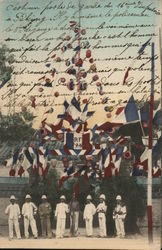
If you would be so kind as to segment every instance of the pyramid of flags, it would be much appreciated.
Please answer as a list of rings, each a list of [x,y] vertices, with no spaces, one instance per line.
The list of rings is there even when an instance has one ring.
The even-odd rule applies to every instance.
[[[49,140],[59,139],[64,141],[63,148],[59,149],[52,149],[51,154],[59,156],[60,155],[91,155],[98,154],[100,149],[98,144],[93,144],[93,136],[94,130],[88,129],[87,125],[87,121],[94,113],[94,111],[88,112],[88,103],[85,104],[83,109],[81,111],[80,103],[74,96],[69,104],[65,99],[64,104],[64,110],[63,114],[58,115],[59,122],[55,125],[46,123],[46,120],[43,120],[41,129],[42,133],[42,143],[46,143]],[[68,121],[68,128],[63,125],[64,121]]]
[[[84,28],[81,29],[80,24],[72,20],[69,24],[69,28],[71,35],[67,34],[63,41],[59,42],[51,52],[49,55],[49,61],[45,63],[45,73],[39,78],[37,83],[36,83],[29,89],[28,94],[35,88],[37,88],[38,92],[42,92],[48,88],[52,88],[57,86],[66,87],[66,90],[71,92],[74,91],[80,93],[86,91],[88,88],[87,76],[89,72],[93,74],[91,79],[91,83],[95,84],[99,95],[104,95],[103,87],[101,82],[97,73],[97,69],[96,65],[92,56],[92,52],[90,48],[91,46],[89,42],[84,38],[85,42],[85,55],[81,58],[80,52],[81,50],[80,40],[86,33],[86,29]],[[60,66],[60,63],[65,63],[65,69],[63,73],[65,73],[66,77],[61,76],[58,80],[56,76],[60,73],[59,70],[58,63]],[[36,108],[36,100],[34,96],[30,96],[31,107]],[[56,90],[54,93],[54,97],[58,97],[60,92]],[[68,51],[72,52],[73,54],[71,58],[69,58]],[[82,68],[85,64],[87,68]],[[55,84],[57,79],[58,84],[59,85]]]

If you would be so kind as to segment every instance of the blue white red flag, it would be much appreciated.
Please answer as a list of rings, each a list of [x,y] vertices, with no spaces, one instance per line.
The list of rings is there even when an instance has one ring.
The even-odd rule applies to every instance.
[[[123,110],[115,117],[115,122],[124,123],[122,124],[136,122],[140,120],[137,108],[133,95],[132,95],[129,100],[127,104]]]

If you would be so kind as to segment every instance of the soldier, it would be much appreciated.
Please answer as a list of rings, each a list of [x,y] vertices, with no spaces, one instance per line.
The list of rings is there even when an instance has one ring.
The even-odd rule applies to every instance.
[[[69,205],[70,213],[70,232],[72,236],[77,236],[78,234],[78,229],[79,213],[79,203],[77,199],[76,200],[75,195],[74,193],[72,200]]]
[[[29,231],[28,233],[29,225],[30,225],[33,234],[35,239],[38,237],[37,226],[36,227],[36,222],[34,218],[34,214],[35,216],[37,212],[37,208],[33,202],[31,202],[31,197],[28,193],[25,198],[25,203],[23,205],[22,210],[22,214],[24,217],[24,228],[25,238],[29,238]]]
[[[50,238],[52,237],[51,225],[50,216],[52,209],[50,203],[47,202],[47,198],[46,195],[42,195],[41,200],[42,198],[42,204],[39,205],[39,212],[41,223],[42,235],[45,239],[47,233],[49,239]]]
[[[55,214],[55,218],[57,219],[56,230],[56,238],[63,238],[65,231],[66,215],[69,211],[68,206],[65,202],[65,197],[63,194],[60,198],[60,202],[61,203],[57,204]]]
[[[83,218],[85,220],[86,226],[86,233],[88,237],[92,237],[93,231],[93,217],[96,212],[96,209],[94,205],[91,201],[92,199],[91,195],[88,195],[86,199],[87,203],[84,209]]]
[[[100,196],[100,202],[98,206],[97,207],[96,212],[98,213],[99,227],[99,236],[102,237],[106,237],[106,215],[105,215],[107,210],[107,206],[105,204],[105,196],[106,195],[102,194]]]
[[[125,232],[124,223],[126,215],[126,207],[124,203],[123,204],[122,199],[120,195],[117,195],[116,199],[117,203],[117,204],[113,212],[113,219],[115,220],[115,224],[117,236],[119,238],[124,238],[125,236]]]
[[[11,204],[7,206],[6,211],[5,209],[5,214],[9,215],[8,216],[9,235],[9,240],[12,240],[13,238],[13,228],[15,228],[16,235],[18,239],[21,239],[19,224],[19,219],[21,218],[19,205],[15,203],[16,201],[16,199],[14,195],[13,194],[10,198],[10,202]]]

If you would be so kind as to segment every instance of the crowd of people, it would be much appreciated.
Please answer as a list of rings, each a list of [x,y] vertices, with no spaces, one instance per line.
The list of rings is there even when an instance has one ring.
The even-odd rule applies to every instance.
[[[15,229],[17,239],[21,239],[19,221],[22,215],[24,219],[24,234],[26,239],[30,238],[29,237],[29,225],[31,228],[31,230],[34,237],[36,240],[38,237],[38,231],[36,223],[35,216],[38,212],[40,218],[41,226],[41,232],[43,238],[52,238],[52,233],[50,217],[51,217],[52,209],[51,205],[48,201],[46,195],[42,195],[41,199],[42,201],[38,208],[31,200],[31,197],[28,193],[25,198],[25,202],[22,207],[21,212],[19,207],[13,194],[10,198],[10,203],[6,208],[5,212],[8,216],[9,238],[11,240],[13,239],[14,229]],[[56,238],[63,238],[65,234],[65,230],[66,220],[67,214],[70,214],[70,235],[75,237],[79,236],[78,235],[79,213],[80,209],[79,203],[74,194],[70,203],[68,204],[66,203],[66,199],[63,194],[60,198],[60,202],[56,205],[56,209],[54,212],[54,216],[56,220]],[[92,198],[89,194],[86,199],[86,204],[84,208],[83,215],[83,219],[85,220],[86,236],[91,238],[93,235],[93,218],[96,212],[98,216],[99,228],[99,237],[107,237],[106,226],[106,214],[107,208],[106,204],[105,195],[101,193],[99,203],[97,207],[92,203]],[[122,200],[121,196],[117,194],[116,200],[116,204],[115,208],[113,212],[113,218],[115,222],[116,232],[116,236],[120,238],[125,238],[125,232],[124,223],[127,211],[126,212],[126,207]]]

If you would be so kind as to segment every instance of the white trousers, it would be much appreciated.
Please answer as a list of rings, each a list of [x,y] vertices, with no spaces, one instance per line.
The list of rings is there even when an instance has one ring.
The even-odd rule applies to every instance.
[[[85,220],[86,226],[86,232],[87,236],[92,236],[93,232],[93,226],[92,228],[93,221],[92,217],[91,219],[87,219]]]
[[[64,218],[57,218],[56,231],[56,237],[61,237],[61,239],[64,235],[65,231],[65,225],[66,219]]]
[[[36,236],[37,238],[38,234],[36,224],[36,222],[34,218],[30,219],[28,219],[24,217],[24,229],[25,237],[28,238],[29,236],[29,230],[28,232],[29,228],[29,224],[30,225],[32,232],[35,238]]]
[[[101,237],[105,237],[106,235],[106,217],[105,216],[97,218],[99,219],[99,234]]]
[[[19,240],[21,238],[19,224],[18,219],[10,219],[8,220],[9,230],[9,238],[11,238],[12,240],[13,236],[13,231],[15,227],[15,229],[16,235]]]
[[[119,218],[116,218],[115,220],[115,224],[116,228],[117,236],[123,236],[124,238],[125,234],[124,223],[123,219]]]
[[[75,212],[74,213],[74,214],[70,216],[70,231],[72,235],[77,235],[78,233],[78,226],[79,216],[79,212],[77,211]]]

